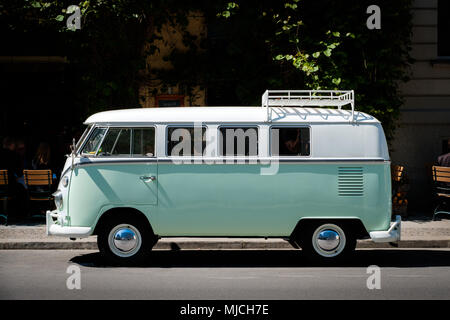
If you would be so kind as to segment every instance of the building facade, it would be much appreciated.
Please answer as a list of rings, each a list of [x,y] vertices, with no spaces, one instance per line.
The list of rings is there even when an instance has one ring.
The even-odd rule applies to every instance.
[[[412,7],[413,21],[411,57],[415,60],[411,67],[411,80],[400,85],[400,89],[405,102],[400,111],[400,116],[395,136],[390,146],[392,163],[404,166],[409,187],[408,196],[410,209],[425,212],[431,209],[432,195],[431,166],[435,164],[439,155],[449,152],[450,126],[450,0],[413,0]],[[189,94],[181,85],[166,86],[158,77],[154,70],[167,70],[174,67],[164,59],[173,49],[184,50],[181,31],[174,25],[165,25],[160,32],[161,39],[154,43],[159,49],[155,54],[148,56],[144,79],[141,89],[141,103],[143,107],[188,106],[208,105],[206,89],[196,86]],[[186,31],[200,40],[207,36],[207,28],[204,16],[199,12],[189,13]]]
[[[168,23],[162,26],[161,30],[158,34],[159,39],[155,40],[151,45],[157,48],[155,52],[149,55],[146,60],[146,67],[143,71],[143,80],[140,89],[140,99],[142,107],[174,107],[197,106],[202,106],[206,105],[206,90],[199,85],[194,86],[190,88],[186,88],[179,84],[167,85],[158,77],[158,73],[175,68],[167,58],[173,50],[185,51],[189,49],[183,42],[183,32],[187,32],[191,36],[195,38],[195,45],[200,48],[200,42],[206,38],[206,27],[204,15],[200,12],[189,12],[187,16],[187,24],[185,27]]]
[[[401,85],[401,92],[405,99],[394,140],[391,145],[391,158],[393,163],[404,166],[410,187],[409,192],[410,206],[414,210],[418,210],[426,214],[431,210],[432,191],[431,166],[435,164],[438,156],[448,152],[448,142],[450,138],[450,0],[415,0],[412,7],[413,13],[412,46],[411,56],[414,60],[411,70],[411,81]]]

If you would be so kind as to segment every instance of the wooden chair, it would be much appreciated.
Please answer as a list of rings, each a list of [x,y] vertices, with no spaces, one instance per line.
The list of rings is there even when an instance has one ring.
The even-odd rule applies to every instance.
[[[0,170],[0,199],[3,203],[3,210],[1,215],[0,213],[0,217],[4,219],[5,220],[5,224],[7,224],[8,220],[8,214],[7,210],[8,206],[8,202],[11,198],[10,196],[9,183],[8,174],[8,170]]]
[[[391,168],[391,178],[394,186],[398,187],[402,181],[404,177],[404,166],[396,165],[392,165]]]
[[[28,197],[29,201],[48,201],[50,206],[52,205],[53,196],[52,195],[52,186],[53,182],[51,170],[23,170],[24,177],[24,181],[27,189]]]
[[[432,169],[433,182],[437,204],[433,214],[433,221],[437,215],[441,213],[450,214],[448,207],[448,203],[447,203],[450,199],[450,167],[433,166]]]
[[[393,215],[399,214],[403,217],[407,217],[407,205],[406,192],[402,186],[406,183],[405,176],[405,167],[398,165],[393,165],[391,166],[392,198],[392,206],[393,204],[392,211]]]

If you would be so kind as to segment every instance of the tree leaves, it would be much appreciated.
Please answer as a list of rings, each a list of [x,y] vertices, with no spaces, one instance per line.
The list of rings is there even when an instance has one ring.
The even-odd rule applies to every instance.
[[[281,65],[285,74],[298,75],[302,82],[294,82],[282,81],[280,87],[285,88],[334,89],[354,89],[356,93],[356,101],[359,110],[366,111],[379,118],[383,125],[388,139],[392,137],[402,101],[398,88],[398,82],[408,80],[409,49],[411,26],[411,0],[401,0],[397,1],[379,0],[384,9],[384,17],[385,33],[374,33],[369,31],[361,20],[367,6],[366,2],[352,2],[351,6],[345,1],[317,0],[286,0],[276,3],[262,0],[265,5],[261,15],[265,27],[274,31],[264,41],[267,49],[272,53],[273,62]]]

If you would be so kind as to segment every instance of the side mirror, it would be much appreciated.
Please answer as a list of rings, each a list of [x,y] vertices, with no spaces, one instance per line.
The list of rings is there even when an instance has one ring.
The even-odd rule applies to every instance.
[[[76,147],[75,138],[73,138],[72,143],[71,147],[70,145],[71,151],[71,159],[72,161],[71,166],[71,170],[75,169],[74,168],[74,160],[76,151]]]
[[[75,137],[74,139],[73,137],[72,141],[72,145],[70,145],[71,153],[75,153],[76,147]]]

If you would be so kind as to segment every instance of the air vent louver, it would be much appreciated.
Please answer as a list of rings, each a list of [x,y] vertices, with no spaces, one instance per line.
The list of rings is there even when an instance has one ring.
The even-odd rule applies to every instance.
[[[339,196],[363,196],[364,189],[363,178],[363,167],[338,167],[338,190]]]

